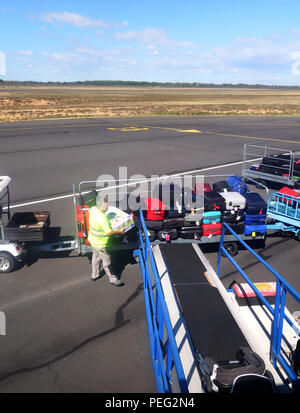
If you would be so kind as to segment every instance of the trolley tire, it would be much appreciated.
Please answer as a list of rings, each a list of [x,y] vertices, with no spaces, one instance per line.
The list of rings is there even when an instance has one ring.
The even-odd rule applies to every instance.
[[[225,242],[223,245],[224,247],[227,251],[232,257],[237,255],[238,253],[238,243],[233,241],[234,242]],[[224,256],[225,255],[222,251],[222,255]]]
[[[0,252],[0,273],[8,273],[12,271],[15,267],[16,262],[14,258],[10,253],[4,252]]]
[[[300,228],[297,233],[296,235],[295,233],[295,238],[299,243],[300,241]]]

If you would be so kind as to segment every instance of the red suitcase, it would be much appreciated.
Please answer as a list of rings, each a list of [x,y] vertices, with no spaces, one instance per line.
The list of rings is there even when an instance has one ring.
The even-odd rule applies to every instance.
[[[287,187],[283,187],[277,192],[282,194],[290,196],[297,197],[299,196],[298,192],[297,192],[292,189]],[[287,199],[282,198],[278,198],[279,202],[283,202],[286,203],[287,201]],[[292,200],[288,200],[288,204],[290,205],[292,204]]]
[[[222,229],[222,223],[216,223],[214,224],[202,224],[203,234],[203,236],[210,236],[217,235],[221,235]]]
[[[157,198],[147,198],[145,201],[147,209],[147,211],[146,216],[147,220],[163,220],[165,217],[165,211],[166,207],[164,203]]]

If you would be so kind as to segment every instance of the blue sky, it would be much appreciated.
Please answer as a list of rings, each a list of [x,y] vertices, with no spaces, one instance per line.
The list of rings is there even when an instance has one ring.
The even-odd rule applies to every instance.
[[[300,85],[300,0],[262,0],[258,1],[218,0],[211,2],[200,0],[127,0],[71,1],[63,0],[41,1],[27,0],[26,2],[16,1],[0,5],[0,61],[2,58],[2,73],[0,64],[0,78],[10,80],[65,81],[88,80],[126,80],[171,82],[256,83],[284,85]],[[3,54],[6,62],[5,74],[3,70]]]

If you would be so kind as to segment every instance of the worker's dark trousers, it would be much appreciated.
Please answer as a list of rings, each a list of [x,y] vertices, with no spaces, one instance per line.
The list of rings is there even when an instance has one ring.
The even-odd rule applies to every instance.
[[[114,281],[117,277],[116,276],[111,274],[109,266],[111,263],[111,259],[110,255],[106,250],[105,248],[92,247],[93,252],[92,259],[92,276],[95,277],[99,276],[100,264],[102,260],[103,264],[103,267],[110,281]]]

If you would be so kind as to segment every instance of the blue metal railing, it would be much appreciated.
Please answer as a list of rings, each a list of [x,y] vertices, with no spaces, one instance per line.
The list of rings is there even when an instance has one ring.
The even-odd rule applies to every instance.
[[[281,350],[281,345],[283,334],[283,321],[286,320],[293,328],[300,338],[300,331],[293,321],[284,313],[286,298],[286,294],[288,293],[300,304],[300,294],[293,289],[279,273],[275,270],[242,240],[232,229],[228,224],[224,223],[223,224],[222,232],[218,257],[217,270],[217,274],[220,278],[220,270],[222,253],[226,256],[254,291],[255,293],[267,308],[273,317],[272,320],[271,347],[271,358],[274,368],[276,368],[278,362],[286,373],[291,382],[297,382],[298,378],[288,362],[283,356]],[[229,254],[224,246],[224,237],[225,229],[228,229],[245,248],[267,268],[276,278],[276,286],[275,307],[273,308],[242,269]]]
[[[134,252],[139,259],[139,263],[142,271],[146,312],[152,360],[152,365],[154,370],[157,389],[159,393],[171,392],[171,373],[174,367],[176,373],[180,392],[184,393],[188,393],[188,388],[174,334],[165,300],[150,243],[142,212],[140,209],[139,248]],[[150,277],[152,272],[153,280]],[[142,233],[144,233],[144,240]]]

